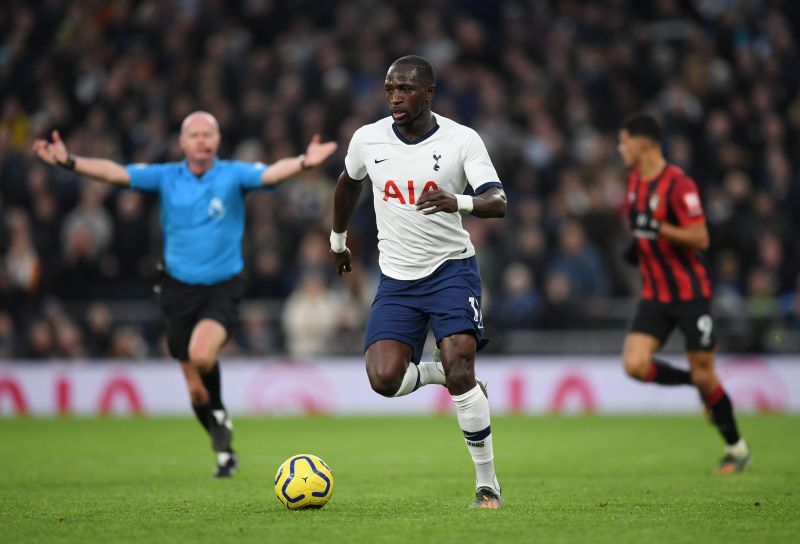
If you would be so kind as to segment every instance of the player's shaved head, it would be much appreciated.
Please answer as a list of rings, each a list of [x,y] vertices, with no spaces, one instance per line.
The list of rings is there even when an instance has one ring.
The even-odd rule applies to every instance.
[[[426,59],[422,57],[414,55],[407,55],[395,60],[388,70],[402,66],[412,68],[415,74],[414,77],[418,82],[427,87],[436,85],[436,77],[434,69],[431,63]]]
[[[181,133],[185,132],[189,125],[199,121],[201,122],[205,122],[211,125],[218,134],[219,130],[219,125],[215,117],[211,114],[205,111],[196,111],[189,114],[183,121],[181,127]]]

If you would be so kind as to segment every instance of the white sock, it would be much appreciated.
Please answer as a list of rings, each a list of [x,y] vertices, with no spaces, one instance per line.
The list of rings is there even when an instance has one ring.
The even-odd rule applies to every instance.
[[[406,372],[398,390],[392,397],[398,397],[408,395],[417,389],[421,384],[421,373],[415,364],[411,363],[407,365]]]
[[[421,385],[433,384],[446,385],[446,378],[443,367],[441,362],[434,361],[432,362],[420,362],[418,365],[421,376]]]
[[[217,455],[217,459],[218,465],[223,465],[227,463],[231,457],[233,455],[229,452],[217,452],[216,455]]]
[[[749,448],[744,439],[740,438],[735,444],[729,445],[725,447],[725,452],[733,455],[737,457],[742,457],[746,456],[749,452]]]
[[[402,380],[400,387],[393,397],[398,397],[408,395],[420,387],[430,384],[445,384],[445,377],[443,368],[441,363],[431,362],[421,362],[417,364],[410,363]]]
[[[458,422],[464,434],[467,446],[476,468],[476,487],[489,487],[498,493],[501,491],[496,476],[493,463],[493,449],[490,422],[490,412],[488,400],[477,384],[473,389],[464,394],[452,396],[456,409]]]

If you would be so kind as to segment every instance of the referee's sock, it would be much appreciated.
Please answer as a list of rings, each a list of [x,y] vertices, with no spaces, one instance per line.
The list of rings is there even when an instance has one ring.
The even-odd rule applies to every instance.
[[[692,383],[689,371],[677,368],[663,361],[654,358],[651,362],[647,377],[644,381],[656,383],[662,385],[689,385]]]
[[[201,379],[208,392],[209,397],[208,410],[209,434],[211,435],[213,448],[219,453],[229,454],[233,452],[231,447],[232,435],[232,423],[225,410],[221,397],[221,377],[219,361],[216,361],[211,370],[206,373],[201,373]],[[225,464],[229,456],[220,459],[220,464]]]
[[[720,384],[712,392],[707,395],[703,396],[703,401],[710,412],[712,421],[723,437],[727,445],[731,446],[738,443],[741,438],[734,418],[732,404],[727,394]]]
[[[209,403],[212,410],[225,410],[221,397],[221,378],[219,361],[216,361],[213,367],[209,372],[200,374],[203,383],[209,394]]]
[[[211,411],[210,402],[203,405],[199,405],[192,403],[192,408],[195,414],[197,419],[207,432],[210,432],[210,425]]]

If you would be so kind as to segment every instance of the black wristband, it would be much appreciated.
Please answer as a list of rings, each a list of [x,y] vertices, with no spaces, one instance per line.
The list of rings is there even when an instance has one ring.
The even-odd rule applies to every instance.
[[[74,171],[75,169],[76,161],[74,155],[70,154],[69,153],[67,160],[64,162],[59,162],[58,165],[65,169],[70,171]]]

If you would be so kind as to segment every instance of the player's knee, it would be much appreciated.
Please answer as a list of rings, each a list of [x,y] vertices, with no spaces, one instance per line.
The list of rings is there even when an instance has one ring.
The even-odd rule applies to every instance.
[[[647,358],[635,353],[623,353],[623,366],[627,375],[635,379],[642,381],[646,380],[649,372],[650,362]]]
[[[709,393],[716,388],[717,382],[715,374],[707,369],[697,368],[691,370],[690,374],[692,383],[701,393],[705,394]]]
[[[398,375],[390,369],[378,367],[368,370],[368,375],[371,387],[377,393],[386,397],[392,397],[399,389],[402,383],[402,375]]]
[[[446,378],[448,389],[452,391],[467,391],[475,384],[474,365],[470,358],[462,358],[454,363],[447,365],[446,370]]]
[[[206,373],[212,370],[216,362],[216,354],[206,349],[193,347],[189,351],[190,363],[202,373]]]

